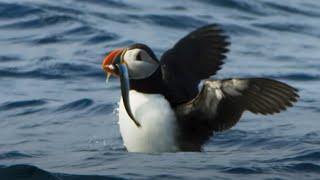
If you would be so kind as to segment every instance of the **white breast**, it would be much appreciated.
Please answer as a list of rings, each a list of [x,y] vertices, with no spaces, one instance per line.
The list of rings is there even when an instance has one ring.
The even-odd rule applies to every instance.
[[[143,94],[133,90],[130,93],[130,104],[134,117],[135,115],[136,120],[140,122],[141,128],[137,127],[127,114],[121,98],[119,105],[119,122],[121,135],[123,139],[125,146],[129,152],[168,152],[177,151],[178,149],[176,145],[175,135],[176,129],[176,120],[175,115],[167,100],[163,96],[159,94]]]

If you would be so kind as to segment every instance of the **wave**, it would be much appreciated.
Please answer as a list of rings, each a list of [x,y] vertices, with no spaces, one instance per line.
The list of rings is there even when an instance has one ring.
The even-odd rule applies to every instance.
[[[263,2],[250,1],[232,0],[217,0],[213,1],[207,0],[201,0],[201,2],[217,7],[232,9],[238,10],[238,11],[255,15],[262,16],[273,16],[274,14],[285,13],[295,15],[300,15],[310,17],[320,17],[320,14],[316,9],[314,10],[310,8],[315,8],[315,6],[311,6],[311,7],[307,4],[301,3],[299,6],[294,3],[281,3],[269,1]]]
[[[217,0],[213,1],[207,0],[200,0],[203,2],[212,5],[216,7],[221,7],[230,9],[234,9],[242,12],[260,16],[264,16],[267,15],[267,12],[263,6],[262,3],[259,3],[255,1],[250,1],[232,0],[227,0],[229,1],[221,0]]]
[[[44,11],[42,9],[30,6],[23,5],[14,3],[6,3],[0,2],[0,19],[6,19],[19,18],[23,17],[24,18],[31,15],[35,15],[44,13]]]
[[[17,61],[21,60],[19,57],[11,55],[0,55],[0,63],[9,62]]]
[[[269,22],[267,23],[257,23],[251,24],[255,27],[262,28],[268,30],[276,31],[281,32],[288,32],[302,34],[309,35],[315,37],[320,37],[320,33],[315,29],[318,29],[310,25],[301,24],[294,22],[291,23],[287,22]]]
[[[7,102],[0,104],[0,112],[2,111],[6,111],[7,112],[12,111],[10,117],[17,116],[23,116],[31,114],[43,112],[48,113],[52,110],[52,113],[65,113],[75,111],[81,111],[86,110],[86,113],[91,114],[97,115],[101,114],[105,115],[113,112],[117,105],[112,103],[108,104],[95,104],[94,100],[86,98],[81,99],[77,100],[57,106],[48,108],[49,107],[45,106],[49,104],[49,100],[42,99],[36,100],[31,100],[13,101]]]
[[[74,101],[70,103],[65,104],[59,107],[54,111],[57,112],[62,112],[73,111],[82,110],[87,108],[91,106],[94,102],[93,100],[89,99],[85,99],[87,98],[83,99],[82,99]]]
[[[263,34],[253,28],[245,26],[241,26],[236,24],[223,24],[223,29],[227,32],[231,34],[238,35],[243,35],[253,36],[251,35],[260,36]]]
[[[221,172],[235,174],[260,174],[265,172],[260,168],[256,168],[252,167],[253,168],[241,167],[236,167],[232,168],[227,168]]]
[[[274,9],[272,10],[277,10],[288,13],[297,15],[301,15],[313,17],[320,17],[320,13],[319,13],[315,11],[309,10],[311,9],[305,10],[304,11],[303,6],[293,7],[288,4],[284,5],[283,4],[279,4],[272,2],[265,2],[264,4],[270,8]]]
[[[283,79],[299,81],[309,81],[320,80],[320,75],[314,75],[306,73],[287,73],[289,74],[277,75],[267,75],[264,77],[279,79]]]
[[[185,28],[192,28],[199,27],[203,25],[207,24],[207,22],[193,17],[188,16],[176,15],[152,15],[136,16],[132,15],[129,17],[141,20],[147,23],[149,23],[165,27],[172,28],[184,29]]]
[[[70,43],[75,42],[80,40],[82,44],[87,45],[96,45],[100,43],[102,43],[114,41],[119,39],[119,36],[113,33],[108,32],[95,29],[88,26],[76,26],[75,28],[68,30],[67,31],[54,34],[50,34],[42,36],[34,37],[33,38],[28,40],[23,42],[37,45],[49,44],[58,43]]]
[[[318,162],[320,159],[320,150],[318,149],[314,149],[316,150],[306,150],[298,153],[294,153],[294,154],[287,156],[289,157],[275,159],[266,161],[263,162],[275,163],[273,162],[299,162],[297,161],[304,162]]]
[[[125,23],[131,23],[135,24],[137,21],[143,23],[148,24],[151,26],[155,25],[168,28],[182,29],[189,28],[193,28],[200,27],[200,26],[208,24],[209,23],[205,20],[200,19],[202,18],[193,17],[185,15],[174,15],[176,14],[170,15],[146,14],[139,15],[141,14],[139,14],[125,13],[117,15],[107,15],[99,13],[94,13],[94,15],[105,18],[105,19],[116,22]]]
[[[31,28],[33,29],[36,28],[41,28],[59,25],[70,23],[77,21],[76,19],[70,16],[64,15],[51,15],[53,16],[41,17],[33,18],[29,20],[24,20],[19,22],[15,22],[13,23],[0,26],[1,29],[12,29],[23,30]]]
[[[38,106],[42,106],[48,103],[47,102],[47,101],[43,99],[38,99],[40,100],[26,100],[11,102],[7,102],[0,105],[0,111],[5,111],[12,110],[18,108],[31,107]]]
[[[101,105],[97,105],[93,107],[88,110],[88,113],[97,115],[98,114],[108,114],[113,112],[117,105],[115,104],[99,104]]]
[[[49,62],[40,62],[44,59],[42,58],[37,60],[33,66],[27,65],[29,66],[16,67],[4,68],[0,69],[0,76],[3,77],[27,78],[31,78],[54,79],[66,79],[80,77],[94,77],[100,80],[105,78],[104,74],[98,65],[93,66],[93,65],[78,63],[80,64],[70,63],[60,62],[58,63],[48,59]]]
[[[39,6],[37,7],[48,11],[62,13],[72,15],[82,15],[84,14],[83,11],[81,11],[71,6],[61,6],[57,5],[41,4],[32,4],[35,6]]]
[[[315,173],[320,174],[320,165],[313,163],[298,163],[289,165],[283,167],[286,171],[293,172],[311,172]]]
[[[11,151],[9,152],[1,153],[0,156],[0,160],[16,159],[23,158],[32,158],[33,156],[17,151]]]
[[[78,0],[77,2],[83,3],[96,5],[101,6],[107,7],[110,8],[131,9],[136,7],[127,3],[121,2],[123,1],[107,0]]]
[[[20,165],[4,166],[0,166],[0,176],[2,180],[55,180],[92,180],[124,180],[124,178],[113,176],[109,176],[87,175],[76,175],[70,174],[56,173],[52,173],[41,169],[35,166],[22,164],[18,164]]]
[[[285,165],[272,165],[266,168],[252,167],[231,167],[225,168],[221,171],[224,173],[233,174],[244,174],[248,175],[255,174],[267,174],[272,172],[273,174],[278,173],[276,174],[295,173],[313,173],[320,174],[320,165],[318,165],[314,163],[291,163],[293,164]]]

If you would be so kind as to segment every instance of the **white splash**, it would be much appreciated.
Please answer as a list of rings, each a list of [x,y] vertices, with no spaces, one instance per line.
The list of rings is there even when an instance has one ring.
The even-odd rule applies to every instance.
[[[168,102],[162,95],[158,94],[143,94],[133,90],[131,90],[129,96],[130,94],[130,102],[131,108],[135,117],[141,124],[140,128],[137,127],[127,114],[121,98],[119,105],[119,122],[121,135],[123,139],[125,146],[129,152],[173,152],[178,150],[176,143],[175,137],[176,127],[176,120],[174,112],[170,106]]]

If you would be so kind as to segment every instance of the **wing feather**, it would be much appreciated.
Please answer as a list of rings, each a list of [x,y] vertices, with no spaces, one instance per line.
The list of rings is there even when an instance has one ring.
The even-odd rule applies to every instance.
[[[217,24],[207,25],[192,32],[177,42],[174,47],[165,52],[161,58],[161,67],[164,81],[168,88],[169,93],[167,97],[171,104],[180,104],[188,101],[194,98],[198,93],[198,85],[200,81],[214,75],[221,67],[226,56],[223,54],[229,51],[227,47],[230,43],[227,41],[228,37],[223,34],[223,29],[222,31]]]
[[[244,111],[249,111],[256,114],[268,115],[281,112],[292,106],[294,102],[296,102],[299,97],[298,90],[284,83],[275,80],[263,78],[250,78],[248,79],[237,79],[215,80],[206,80],[202,89],[198,96],[194,100],[189,103],[180,105],[176,109],[176,113],[180,124],[184,124],[184,122],[188,122],[188,126],[184,126],[184,128],[196,129],[198,126],[205,130],[205,134],[197,131],[185,130],[189,137],[191,133],[193,138],[198,140],[198,145],[201,146],[214,132],[226,130],[234,126],[240,119]],[[187,137],[182,134],[181,137],[186,142],[188,142]]]

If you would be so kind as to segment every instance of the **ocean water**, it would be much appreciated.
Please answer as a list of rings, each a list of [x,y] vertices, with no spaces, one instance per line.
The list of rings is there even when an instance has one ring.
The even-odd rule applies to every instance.
[[[320,5],[320,1],[310,0],[161,0],[155,1],[139,0],[0,0],[0,180],[13,179],[93,180],[116,179],[266,179],[270,180],[287,179],[320,179]],[[159,56],[183,36],[196,28],[211,23],[219,23],[230,37],[230,52],[223,68],[218,74],[216,78],[239,77],[269,77],[285,82],[299,89],[300,101],[287,111],[273,116],[261,116],[245,113],[240,122],[232,129],[215,135],[208,143],[202,153],[129,153],[125,151],[119,132],[116,110],[120,95],[118,79],[113,78],[107,87],[100,65],[105,54],[115,48],[127,46],[135,42],[147,43]]]

